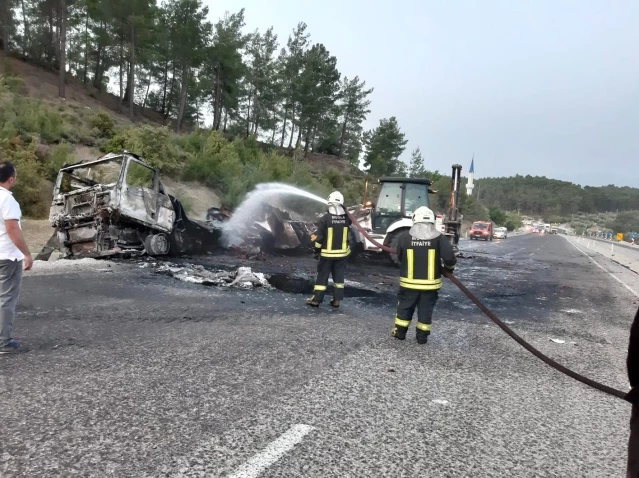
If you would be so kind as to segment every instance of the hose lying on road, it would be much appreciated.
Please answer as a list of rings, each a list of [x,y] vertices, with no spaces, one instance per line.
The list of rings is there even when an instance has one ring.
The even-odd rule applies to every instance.
[[[488,317],[499,327],[523,347],[548,365],[565,374],[593,388],[608,394],[619,398],[626,399],[627,393],[597,382],[567,368],[542,353],[524,340],[494,314],[451,273],[444,269],[441,273],[452,282]],[[395,253],[396,251],[375,241],[369,235],[352,215],[348,211],[347,213],[353,224],[371,243],[383,250],[390,253]]]

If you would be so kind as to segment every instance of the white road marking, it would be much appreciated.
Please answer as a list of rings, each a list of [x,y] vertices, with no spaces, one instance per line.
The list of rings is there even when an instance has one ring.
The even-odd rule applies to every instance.
[[[570,244],[578,250],[587,257],[596,265],[602,270],[609,275],[615,280],[625,287],[630,292],[637,297],[639,297],[639,294],[624,282],[616,276],[607,270],[584,251],[571,241],[570,239],[566,238]]]
[[[267,468],[276,462],[296,445],[301,442],[304,437],[315,428],[304,424],[296,424],[274,441],[268,445],[265,449],[255,455],[238,469],[230,478],[256,478]]]

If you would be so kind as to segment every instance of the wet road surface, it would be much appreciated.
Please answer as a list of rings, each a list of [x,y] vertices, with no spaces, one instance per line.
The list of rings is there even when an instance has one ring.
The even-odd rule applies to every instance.
[[[445,282],[436,311],[431,339],[425,348],[414,343],[414,327],[405,342],[396,342],[388,336],[394,317],[396,271],[377,260],[351,265],[347,278],[376,292],[369,297],[350,297],[339,310],[303,308],[303,295],[272,291],[228,291],[181,282],[133,263],[95,264],[70,270],[50,268],[26,277],[15,334],[34,350],[27,354],[0,358],[2,426],[0,430],[0,476],[261,476],[265,477],[390,476],[623,476],[629,405],[567,378],[534,358],[489,321],[449,282]],[[637,306],[635,296],[610,275],[630,284],[633,273],[599,256],[600,267],[561,236],[524,235],[487,243],[463,241],[461,247],[471,257],[459,260],[457,276],[520,335],[547,354],[576,371],[626,391],[625,358],[630,323]],[[285,258],[247,265],[311,276],[315,262],[306,258]],[[231,263],[237,259],[205,258],[202,264]]]

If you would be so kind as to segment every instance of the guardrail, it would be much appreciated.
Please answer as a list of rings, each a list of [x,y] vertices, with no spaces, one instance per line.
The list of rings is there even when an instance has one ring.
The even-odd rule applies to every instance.
[[[624,241],[609,240],[594,237],[586,236],[573,236],[573,237],[596,241],[603,244],[613,245],[616,247],[622,247],[629,250],[639,251],[639,244],[632,246],[631,244]]]

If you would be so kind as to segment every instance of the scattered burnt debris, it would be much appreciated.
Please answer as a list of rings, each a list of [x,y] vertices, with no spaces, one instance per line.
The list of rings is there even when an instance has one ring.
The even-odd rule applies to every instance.
[[[315,281],[314,275],[292,269],[288,272],[269,272],[267,267],[264,272],[256,272],[254,268],[247,266],[229,268],[220,264],[212,267],[207,267],[201,264],[185,263],[180,264],[166,261],[168,262],[144,262],[139,266],[144,268],[151,267],[156,274],[169,276],[181,281],[188,283],[228,289],[233,288],[250,290],[254,289],[277,290],[288,293],[297,294],[308,294],[312,293]],[[394,294],[396,290],[375,287],[375,284],[366,284],[347,280],[346,297],[372,298],[388,294]],[[327,289],[329,294],[333,293],[332,281]]]
[[[233,271],[221,270],[210,270],[200,265],[189,264],[185,265],[178,265],[169,263],[166,263],[155,266],[155,273],[170,276],[182,281],[206,286],[233,287],[244,289],[251,289],[260,287],[265,288],[272,288],[266,277],[263,273],[253,272],[250,267],[240,267]]]

